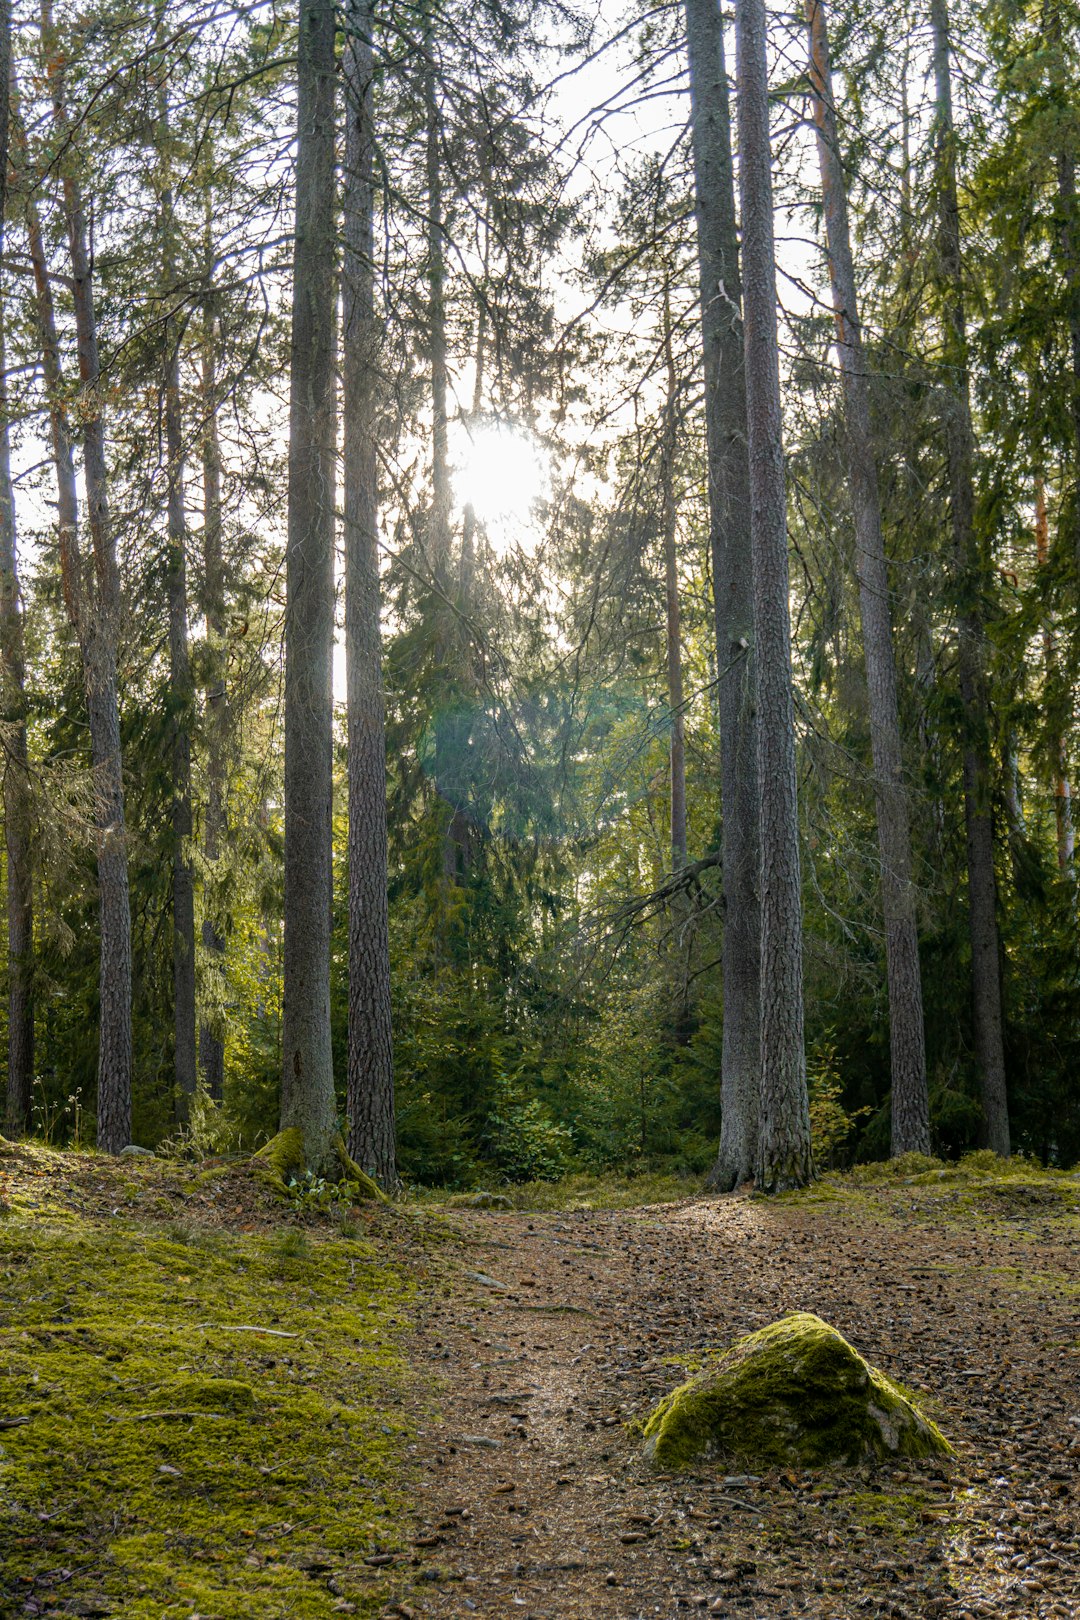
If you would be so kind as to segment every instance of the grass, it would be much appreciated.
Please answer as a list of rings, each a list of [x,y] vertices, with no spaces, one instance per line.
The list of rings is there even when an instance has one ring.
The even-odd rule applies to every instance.
[[[576,1173],[555,1181],[535,1181],[502,1185],[494,1184],[486,1191],[504,1207],[523,1212],[562,1212],[627,1209],[651,1204],[675,1202],[701,1193],[702,1177],[655,1172],[645,1172],[634,1177],[612,1173]],[[448,1194],[445,1189],[418,1188],[410,1192],[410,1199],[418,1204],[449,1203],[459,1207],[468,1207],[484,1197],[483,1193]]]
[[[0,1613],[48,1613],[79,1599],[78,1612],[161,1620],[201,1613],[223,1620],[318,1620],[340,1612],[371,1613],[386,1599],[380,1576],[363,1559],[396,1543],[405,1425],[397,1414],[404,1369],[399,1349],[410,1285],[374,1244],[312,1232],[235,1230],[191,1217],[162,1221],[158,1192],[176,1172],[141,1167],[137,1181],[126,1168],[86,1156],[96,1187],[107,1193],[79,1211],[80,1189],[57,1198],[62,1168],[83,1156],[57,1155],[53,1177],[41,1149],[25,1154],[26,1179],[4,1162],[10,1202],[0,1222],[0,1419],[25,1421],[0,1432],[0,1515],[6,1524],[0,1557]]]

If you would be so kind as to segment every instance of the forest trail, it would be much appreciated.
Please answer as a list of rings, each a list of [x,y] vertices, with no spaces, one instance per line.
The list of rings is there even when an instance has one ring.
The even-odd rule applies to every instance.
[[[413,1579],[396,1615],[591,1620],[700,1612],[761,1620],[793,1616],[1075,1616],[1080,1613],[1080,1282],[1077,1223],[1049,1198],[991,1185],[959,1204],[925,1189],[893,1188],[771,1202],[735,1197],[629,1210],[543,1214],[454,1211],[446,1217],[460,1246],[437,1275],[411,1355],[429,1375],[415,1414],[418,1430]],[[720,1466],[680,1475],[658,1475],[642,1461],[639,1438],[627,1427],[678,1381],[699,1347],[719,1345],[795,1309],[815,1311],[839,1328],[871,1362],[916,1390],[932,1392],[930,1407],[959,1454],[950,1466],[901,1465],[849,1474],[727,1475]]]

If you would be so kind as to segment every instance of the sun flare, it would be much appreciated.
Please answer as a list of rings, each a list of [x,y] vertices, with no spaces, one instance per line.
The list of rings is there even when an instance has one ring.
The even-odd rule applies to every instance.
[[[549,494],[550,478],[547,453],[536,437],[520,424],[494,419],[467,426],[461,423],[451,440],[452,474],[456,503],[462,509],[469,506],[496,548],[525,543],[536,537],[538,504]]]

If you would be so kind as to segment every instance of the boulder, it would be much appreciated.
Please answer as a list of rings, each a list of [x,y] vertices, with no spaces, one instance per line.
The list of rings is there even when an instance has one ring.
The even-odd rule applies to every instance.
[[[899,1456],[920,1457],[952,1454],[947,1440],[898,1385],[870,1366],[834,1328],[812,1313],[796,1313],[743,1338],[725,1350],[711,1353],[700,1373],[661,1400],[644,1426],[646,1453],[660,1468],[677,1469],[710,1452],[754,1467],[783,1466],[811,1467]]]

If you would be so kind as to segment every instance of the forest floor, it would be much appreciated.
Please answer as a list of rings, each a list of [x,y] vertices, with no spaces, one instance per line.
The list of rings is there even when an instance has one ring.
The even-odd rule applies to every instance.
[[[651,1620],[701,1612],[742,1620],[806,1617],[1073,1617],[1080,1609],[1080,1178],[976,1162],[907,1175],[878,1166],[775,1201],[740,1196],[631,1206],[492,1210],[442,1206],[324,1216],[275,1208],[238,1166],[206,1169],[7,1148],[0,1162],[0,1425],[0,1514],[14,1533],[0,1550],[0,1614],[160,1616],[228,1620],[346,1613],[455,1620]],[[871,1362],[919,1393],[957,1451],[948,1464],[754,1474],[722,1461],[663,1475],[644,1462],[635,1425],[701,1354],[792,1310],[813,1310],[838,1327]]]

